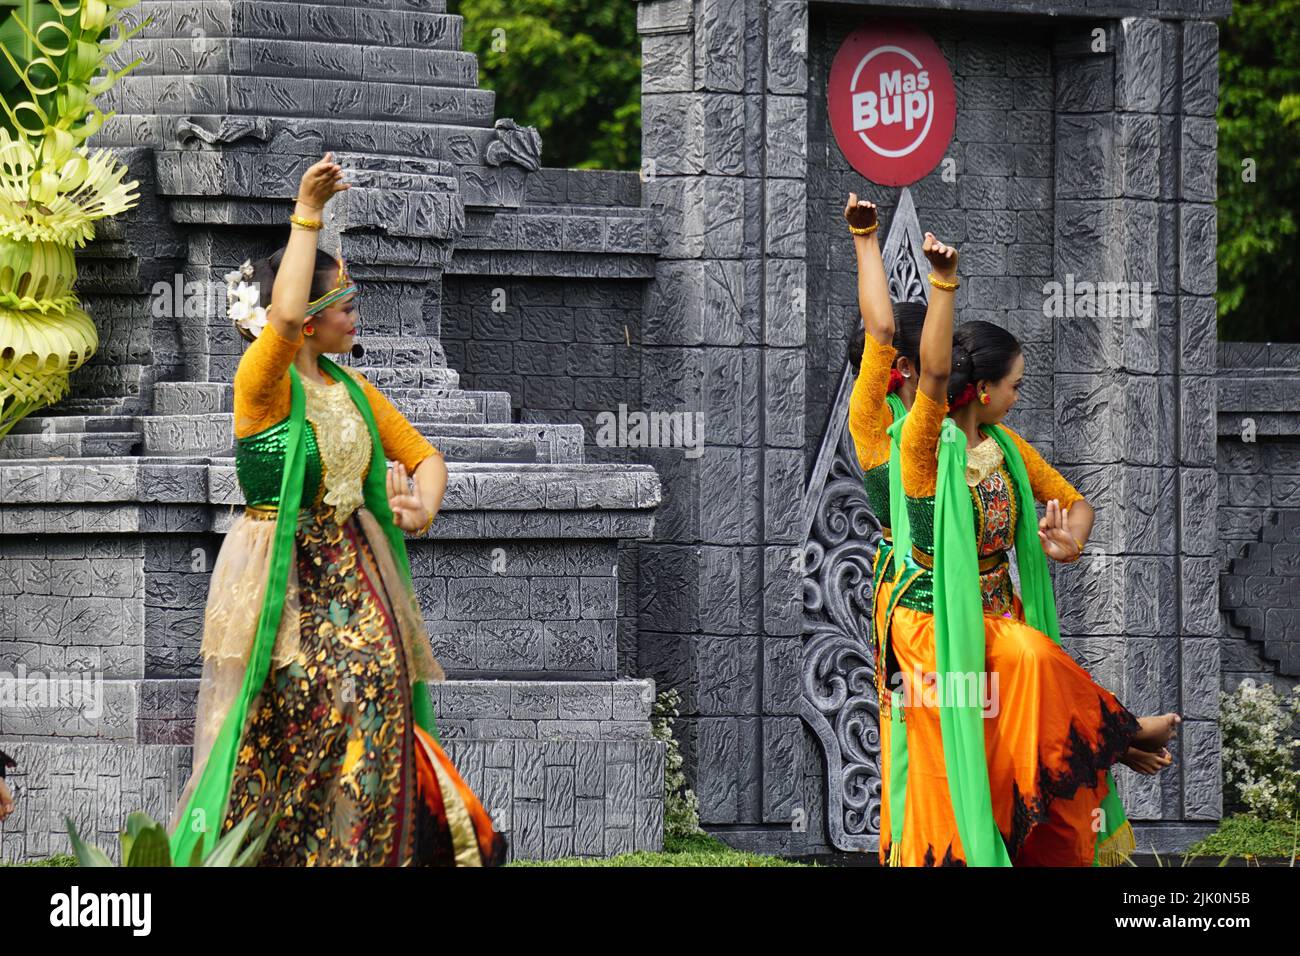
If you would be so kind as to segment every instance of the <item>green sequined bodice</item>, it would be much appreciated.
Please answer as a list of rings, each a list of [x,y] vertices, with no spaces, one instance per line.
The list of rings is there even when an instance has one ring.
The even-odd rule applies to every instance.
[[[283,420],[253,435],[236,439],[235,461],[237,477],[247,505],[278,505],[285,461],[290,420],[287,416]],[[315,431],[310,422],[304,422],[306,452],[302,506],[307,507],[316,500],[321,489],[322,467]]]
[[[889,527],[890,515],[889,462],[887,461],[866,470],[863,475],[864,490],[877,518],[881,523],[883,527]]]

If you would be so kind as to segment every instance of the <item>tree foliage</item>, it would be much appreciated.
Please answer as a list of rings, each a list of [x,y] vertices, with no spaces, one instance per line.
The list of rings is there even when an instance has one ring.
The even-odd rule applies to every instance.
[[[480,87],[496,91],[496,116],[512,118],[522,126],[536,126],[543,139],[543,163],[549,167],[633,170],[640,166],[640,45],[636,25],[636,3],[599,0],[455,0],[447,9],[464,17],[464,49],[478,55]]]
[[[1300,0],[1235,0],[1231,16],[1220,33],[1220,65],[1218,213],[1218,309],[1221,338],[1258,341],[1300,341],[1300,250],[1297,246],[1297,217],[1300,213]],[[1255,181],[1248,181],[1252,162]]]

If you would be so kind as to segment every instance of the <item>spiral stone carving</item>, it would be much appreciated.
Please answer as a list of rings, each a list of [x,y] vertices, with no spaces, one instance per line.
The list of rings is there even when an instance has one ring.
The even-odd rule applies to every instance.
[[[874,653],[870,641],[873,560],[881,535],[881,524],[866,495],[860,465],[846,421],[854,377],[846,365],[805,497],[803,666],[801,714],[821,743],[826,765],[826,817],[829,843],[841,850],[872,851],[878,847],[881,803],[879,710],[874,678]],[[883,252],[891,297],[897,301],[925,301],[927,291],[920,266],[925,261],[921,250],[922,236],[909,190],[903,190]]]

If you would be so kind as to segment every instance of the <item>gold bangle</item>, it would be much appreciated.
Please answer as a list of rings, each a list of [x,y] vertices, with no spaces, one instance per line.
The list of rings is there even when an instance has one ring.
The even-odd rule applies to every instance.
[[[322,221],[310,219],[300,216],[295,213],[290,215],[289,219],[291,223],[296,224],[308,229],[317,230],[321,229],[323,225]]]
[[[867,236],[873,234],[879,227],[879,222],[867,227],[857,227],[849,225],[849,231],[853,234],[859,236]]]
[[[1078,561],[1083,554],[1083,545],[1079,542],[1078,538],[1071,533],[1071,536],[1075,543],[1078,550],[1074,556],[1068,559],[1063,559],[1058,563],[1073,563]]]
[[[426,535],[432,524],[434,519],[434,514],[430,511],[430,515],[426,523],[419,529],[415,533],[420,536]]]
[[[948,291],[955,291],[960,284],[960,278],[950,282],[939,278],[931,271],[926,277],[933,287]]]

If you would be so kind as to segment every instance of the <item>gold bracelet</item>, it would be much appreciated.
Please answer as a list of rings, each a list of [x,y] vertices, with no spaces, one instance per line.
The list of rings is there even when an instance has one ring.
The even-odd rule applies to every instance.
[[[1078,550],[1077,551],[1076,555],[1068,559],[1061,560],[1059,563],[1073,563],[1078,561],[1081,557],[1083,553],[1083,545],[1079,542],[1078,538],[1071,533],[1071,536],[1075,543]]]
[[[308,229],[317,230],[321,229],[323,225],[322,221],[310,219],[300,216],[295,213],[290,215],[290,222]]]
[[[417,535],[421,536],[426,535],[434,520],[434,516],[431,511],[429,518],[423,527],[422,527],[415,532]]]
[[[873,234],[879,227],[879,222],[867,227],[857,227],[850,225],[848,227],[851,233],[858,236],[867,236]]]
[[[960,284],[960,278],[950,282],[939,278],[931,271],[927,276],[928,281],[936,288],[948,291],[955,291]]]

